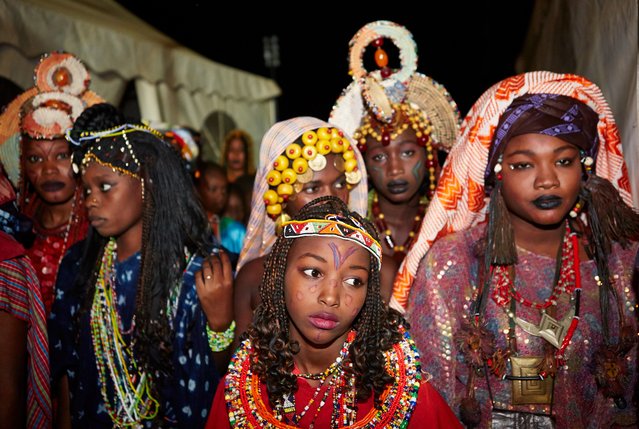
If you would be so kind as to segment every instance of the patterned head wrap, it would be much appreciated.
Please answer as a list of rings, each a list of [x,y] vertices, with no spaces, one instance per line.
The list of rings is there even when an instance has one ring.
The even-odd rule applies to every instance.
[[[291,239],[311,236],[328,237],[335,237],[343,240],[350,241],[364,248],[375,257],[379,264],[378,268],[381,268],[382,252],[381,246],[377,240],[369,234],[357,220],[350,216],[328,215],[323,219],[309,219],[298,221],[291,221],[283,223],[283,237]]]
[[[43,56],[34,72],[35,86],[14,99],[0,116],[0,161],[13,185],[18,189],[21,181],[21,139],[22,135],[38,140],[50,140],[64,137],[65,131],[71,126],[86,107],[103,100],[89,89],[90,77],[87,70],[78,58],[68,53],[54,52]]]
[[[596,174],[610,181],[627,204],[631,206],[630,186],[621,147],[620,137],[612,113],[599,88],[585,78],[570,74],[559,74],[543,71],[538,71],[518,75],[501,81],[486,91],[473,106],[462,124],[461,133],[456,144],[450,153],[443,168],[435,195],[425,215],[418,238],[402,264],[395,282],[391,303],[394,308],[404,311],[411,285],[421,260],[435,240],[449,233],[464,230],[485,220],[487,205],[485,197],[485,173],[489,164],[489,153],[493,145],[499,148],[511,135],[494,136],[496,130],[512,116],[505,113],[514,100],[528,94],[556,94],[578,100],[598,114],[596,127],[598,146],[593,136],[587,137],[590,132],[582,131],[576,135],[581,142],[590,139],[593,143],[591,148],[596,151]],[[579,114],[584,116],[583,121],[571,121],[585,130],[592,116],[579,106]],[[517,101],[534,105],[531,97]],[[562,139],[571,137],[557,135]]]
[[[263,138],[260,147],[260,156],[254,184],[251,206],[252,208],[244,243],[237,266],[238,271],[243,265],[252,260],[265,255],[269,252],[276,239],[275,223],[265,210],[264,196],[269,187],[267,177],[272,170],[274,161],[281,156],[290,144],[298,139],[307,131],[326,127],[331,128],[330,124],[312,117],[299,117],[277,123],[270,128]],[[349,208],[365,217],[367,206],[367,185],[366,180],[362,178],[351,190],[349,196]],[[357,148],[353,147],[361,177],[366,178],[366,172],[363,159]]]
[[[584,103],[572,97],[554,94],[537,93],[524,95],[515,99],[502,115],[493,137],[493,141],[489,153],[489,160],[485,174],[485,179],[489,178],[499,156],[504,150],[506,143],[511,139],[520,135],[532,133],[557,137],[580,148],[585,154],[595,159],[598,145],[597,124],[599,119],[597,113]]]
[[[337,101],[331,113],[329,121],[339,126],[349,134],[356,138],[363,149],[366,135],[370,135],[382,142],[390,141],[394,134],[399,135],[408,125],[424,136],[418,140],[421,145],[447,151],[454,143],[459,129],[460,117],[456,104],[445,88],[429,77],[417,73],[417,48],[411,33],[405,27],[389,21],[377,21],[365,25],[353,37],[349,44],[349,70],[354,80],[344,91]],[[369,72],[364,68],[363,58],[366,47],[375,42],[379,52],[383,38],[390,39],[400,50],[401,67],[394,71],[385,66],[380,70]]]

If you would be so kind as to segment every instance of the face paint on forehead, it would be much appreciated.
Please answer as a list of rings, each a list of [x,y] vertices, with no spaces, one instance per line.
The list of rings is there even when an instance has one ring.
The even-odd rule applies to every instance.
[[[342,256],[336,244],[334,243],[330,243],[328,244],[331,249],[333,253],[334,261],[334,265],[336,270],[340,268],[347,258],[351,256],[357,249],[357,246],[353,246],[346,250],[346,252]]]

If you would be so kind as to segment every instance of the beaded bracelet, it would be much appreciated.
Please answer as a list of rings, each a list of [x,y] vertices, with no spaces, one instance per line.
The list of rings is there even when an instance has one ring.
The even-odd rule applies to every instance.
[[[207,322],[206,328],[209,345],[213,352],[220,352],[227,349],[231,344],[233,342],[236,325],[235,321],[232,321],[229,327],[225,331],[221,332],[216,332],[210,329],[210,328]]]

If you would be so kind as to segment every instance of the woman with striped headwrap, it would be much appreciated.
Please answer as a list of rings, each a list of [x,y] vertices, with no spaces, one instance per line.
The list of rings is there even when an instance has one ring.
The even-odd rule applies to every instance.
[[[637,424],[631,398],[636,376],[636,342],[635,297],[631,285],[639,235],[639,215],[631,208],[629,186],[618,133],[612,114],[598,87],[580,76],[533,71],[504,80],[488,90],[475,104],[462,125],[462,132],[443,169],[442,176],[416,244],[407,257],[395,287],[395,297],[406,305],[412,332],[434,376],[434,383],[468,427],[511,427],[524,420],[529,427],[605,427]]]

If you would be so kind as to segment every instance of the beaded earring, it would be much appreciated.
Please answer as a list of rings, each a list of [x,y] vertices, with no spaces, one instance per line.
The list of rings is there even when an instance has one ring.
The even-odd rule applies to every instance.
[[[590,177],[592,173],[592,167],[594,164],[594,159],[586,154],[582,149],[580,152],[580,161],[583,166],[585,172],[588,177]],[[570,210],[569,215],[571,218],[576,219],[580,213],[583,208],[584,204],[583,198],[579,198],[574,207]]]
[[[503,154],[500,154],[494,167],[493,170],[495,174],[495,177],[497,181],[501,181],[503,177],[501,172],[502,172],[503,167],[502,166],[503,158]]]
[[[594,164],[594,160],[591,156],[587,155],[584,151],[580,151],[580,160],[587,174],[590,175],[592,172],[592,167]]]

